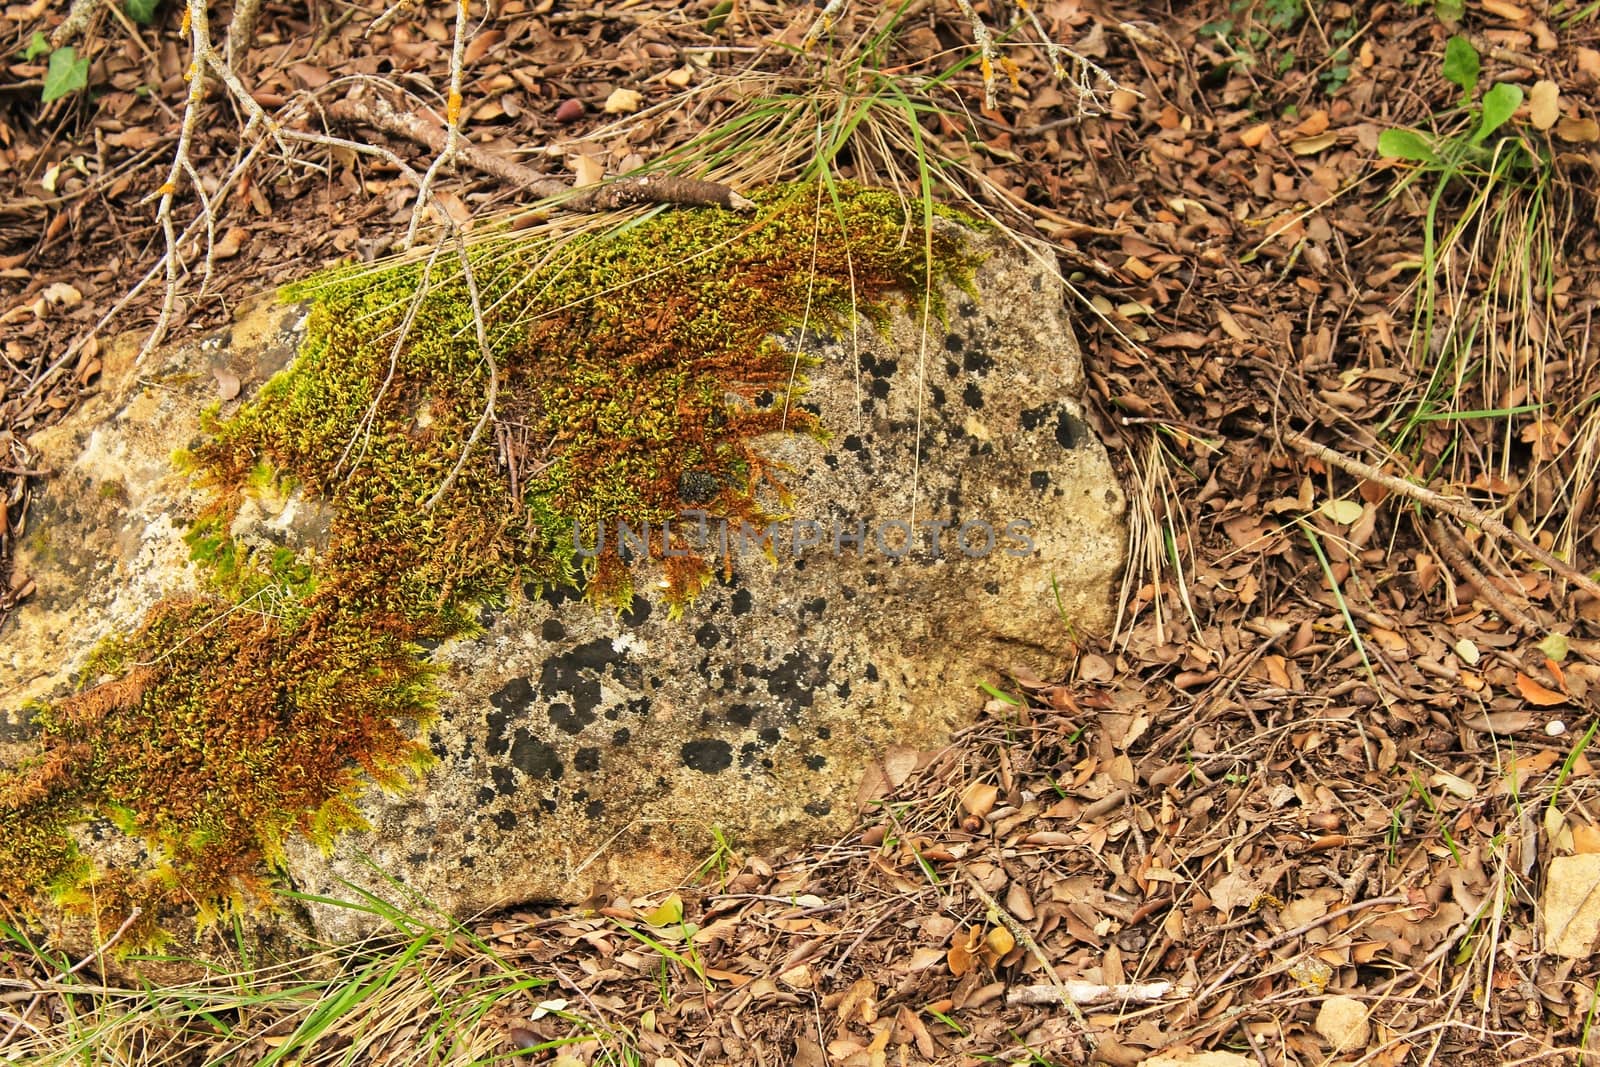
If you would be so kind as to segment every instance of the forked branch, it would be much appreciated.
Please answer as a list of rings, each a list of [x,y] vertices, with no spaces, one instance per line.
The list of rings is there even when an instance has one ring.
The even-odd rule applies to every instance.
[[[561,206],[574,211],[605,211],[645,203],[717,207],[742,212],[754,210],[754,203],[722,183],[665,174],[650,174],[628,177],[575,191],[571,185],[496,154],[483,151],[462,139],[455,145],[455,158],[466,165],[530,192],[535,198],[567,196]],[[407,139],[438,154],[445,153],[449,140],[447,131],[413,114],[402,113],[377,94],[357,93],[328,107],[328,117],[348,125],[362,126]]]

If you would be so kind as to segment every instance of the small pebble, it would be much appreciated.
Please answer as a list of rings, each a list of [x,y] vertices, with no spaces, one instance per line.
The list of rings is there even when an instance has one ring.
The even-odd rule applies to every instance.
[[[1565,734],[1567,730],[1565,723],[1560,720],[1553,720],[1546,724],[1545,731],[1549,737],[1559,737]]]

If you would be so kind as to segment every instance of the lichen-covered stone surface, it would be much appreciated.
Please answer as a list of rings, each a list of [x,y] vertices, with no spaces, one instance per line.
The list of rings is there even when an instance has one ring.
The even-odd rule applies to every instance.
[[[774,334],[793,379],[712,399],[754,434],[680,467],[650,467],[680,515],[663,535],[659,509],[619,507],[588,527],[517,534],[578,553],[555,578],[510,559],[501,570],[472,569],[474,554],[505,551],[481,533],[428,560],[430,590],[511,574],[506,592],[470,590],[459,623],[393,621],[413,608],[387,604],[384,574],[337,586],[328,576],[356,558],[332,480],[274,477],[296,458],[276,454],[219,513],[215,486],[173,466],[174,452],[206,456],[230,417],[261,408],[260,386],[301,348],[306,311],[293,305],[262,303],[228,335],[173,349],[134,369],[127,348],[111,353],[103,394],[35,443],[55,474],[30,518],[19,564],[41,593],[6,625],[0,654],[0,817],[68,827],[73,847],[63,853],[48,835],[17,852],[57,886],[53,907],[90,888],[119,886],[107,899],[141,900],[136,888],[196,869],[249,905],[279,876],[301,891],[351,897],[346,881],[405,903],[404,890],[465,916],[504,902],[584,898],[601,883],[632,892],[670,885],[691,873],[715,848],[713,831],[741,852],[818,839],[843,829],[868,762],[892,744],[934,747],[984,702],[979,686],[1013,668],[1047,675],[1059,668],[1073,629],[1108,625],[1111,590],[1123,559],[1123,495],[1082,415],[1079,359],[1058,282],[999,235],[960,230],[960,242],[977,265],[967,278],[946,277],[926,315],[919,301],[884,300],[879,328],[834,310],[802,314]],[[169,774],[195,779],[187,802],[203,813],[211,748],[260,763],[271,790],[218,773],[223,823],[238,805],[256,805],[246,834],[183,828],[181,813],[140,810],[141,797],[124,794],[85,813],[71,783],[112,781],[98,736],[124,727],[123,710],[165,699],[221,721],[238,701],[258,700],[260,728],[201,728],[192,736],[167,724],[123,739],[156,750],[175,745]],[[471,461],[483,471],[536,479],[559,440],[529,442],[507,371],[495,425]],[[330,754],[316,749],[342,708],[392,707],[393,721],[366,723],[333,785],[284,776]],[[402,440],[446,434],[444,388],[406,387]],[[336,939],[364,933],[371,918],[358,911],[312,905],[298,917]],[[423,502],[409,497],[391,521],[384,494],[369,491],[365,523],[411,521]],[[172,681],[160,665],[205,650]],[[607,565],[627,568],[594,602]],[[377,568],[406,545],[357,560]],[[29,870],[9,873],[14,898]]]

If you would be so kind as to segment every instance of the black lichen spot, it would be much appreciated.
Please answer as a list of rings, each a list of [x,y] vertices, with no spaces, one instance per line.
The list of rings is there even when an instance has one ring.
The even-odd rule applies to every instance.
[[[816,735],[818,739],[827,740],[831,738],[831,728],[827,726],[818,726],[816,730]]]
[[[475,798],[475,802],[480,808],[496,798],[498,794],[494,788],[486,786],[478,788]]]
[[[816,688],[828,684],[827,672],[834,658],[831,653],[815,658],[802,651],[788,653],[782,662],[773,668],[767,679],[768,693],[786,704],[793,719],[802,709],[813,706]]]
[[[593,713],[600,703],[601,687],[597,675],[609,666],[614,667],[616,653],[609,639],[598,639],[574,647],[560,655],[551,657],[542,663],[539,687],[541,694],[548,699],[566,696],[580,713]]]
[[[551,618],[545,621],[541,627],[541,637],[548,642],[559,642],[566,637],[566,628],[559,620]]]
[[[559,610],[563,604],[570,602],[578,602],[584,599],[583,591],[572,585],[567,585],[549,588],[542,591],[532,583],[524,586],[525,595],[532,599],[541,599],[553,609]]]
[[[854,434],[850,434],[845,437],[841,443],[843,448],[849,451],[858,452],[862,450],[863,445],[860,436]]]
[[[1030,485],[1034,490],[1043,490],[1049,487],[1050,481],[1050,474],[1046,471],[1040,470],[1031,472],[1029,477]]]
[[[774,393],[770,390],[762,390],[755,398],[754,402],[756,407],[761,408],[770,408],[776,400]]]
[[[776,727],[765,727],[758,732],[758,738],[764,743],[769,745],[778,743],[781,739],[781,731]]]
[[[708,622],[698,627],[695,633],[696,644],[700,647],[708,650],[714,648],[721,640],[721,631],[714,623]]]
[[[878,668],[875,664],[869,663],[865,669],[864,675],[869,682],[877,682],[880,676]]]
[[[509,767],[495,766],[490,769],[491,776],[494,783],[495,792],[502,796],[510,795],[516,791],[515,776]]]
[[[731,602],[731,610],[736,617],[749,613],[753,606],[753,595],[749,589],[739,589],[733,595]]]
[[[825,767],[827,763],[826,757],[820,754],[813,754],[805,757],[805,764],[807,768],[814,771],[818,771]]]
[[[573,764],[576,771],[583,772],[597,772],[600,768],[600,756],[601,750],[597,747],[581,747],[575,752]]]
[[[1020,425],[1024,431],[1031,431],[1038,429],[1057,410],[1054,405],[1045,404],[1035,408],[1021,410],[1019,414]]]
[[[508,832],[516,828],[519,820],[513,811],[499,811],[492,816],[492,821],[502,831]]]
[[[819,818],[827,816],[831,811],[831,804],[826,801],[812,801],[805,805],[803,810],[809,815]]]
[[[736,704],[729,707],[724,714],[727,720],[740,726],[747,727],[751,725],[754,720],[755,710],[752,706],[745,704]]]
[[[957,310],[960,317],[970,319],[977,315],[976,303],[969,299],[962,301],[958,306]]]
[[[876,378],[871,383],[869,387],[869,392],[874,398],[881,399],[885,399],[889,396],[891,384],[887,378]]]
[[[621,621],[627,626],[631,628],[639,626],[649,619],[652,609],[650,602],[642,596],[635,596],[631,602],[629,607],[621,616]]]
[[[975,382],[968,382],[964,387],[962,393],[963,403],[969,408],[975,410],[981,409],[984,405],[983,395],[981,390]]]
[[[721,485],[716,476],[710,472],[698,470],[689,470],[682,473],[679,480],[679,497],[686,504],[704,504],[715,500],[720,493]]]
[[[532,779],[547,778],[553,781],[561,779],[564,774],[564,767],[556,751],[550,746],[523,731],[518,731],[511,747],[510,761]]]
[[[1064,409],[1058,414],[1055,437],[1061,448],[1071,450],[1081,447],[1088,438],[1088,429],[1084,422]]]
[[[994,360],[980,348],[975,347],[965,353],[963,357],[963,369],[969,373],[985,374],[994,368]]]
[[[591,820],[597,820],[604,814],[604,803],[600,800],[591,800],[585,806],[584,811],[585,817]]]
[[[621,747],[627,745],[631,737],[631,730],[625,727],[617,730],[612,734],[611,743],[614,747]]]
[[[823,597],[817,597],[802,602],[800,615],[803,617],[808,614],[813,614],[820,618],[824,615],[827,605],[827,599]]]
[[[495,756],[504,755],[510,747],[507,738],[512,721],[524,717],[535,696],[527,678],[520,677],[511,680],[490,696],[490,703],[498,710],[490,712],[487,719],[488,731],[485,748],[489,754]]]
[[[948,352],[953,353],[959,353],[963,350],[964,344],[964,339],[959,335],[955,333],[949,333],[945,339],[945,347]]]
[[[931,394],[934,410],[942,412],[947,402],[947,397],[943,387],[934,384],[931,388]]]
[[[562,732],[575,736],[581,733],[586,726],[595,721],[596,717],[595,712],[576,709],[562,701],[549,705],[548,714],[550,722]]]
[[[541,797],[539,800],[539,805],[541,809],[548,813],[554,814],[558,808],[558,799],[555,797]]]
[[[708,774],[719,772],[728,768],[733,762],[731,745],[723,740],[711,738],[703,738],[687,742],[682,746],[681,753],[682,762],[688,768]]]

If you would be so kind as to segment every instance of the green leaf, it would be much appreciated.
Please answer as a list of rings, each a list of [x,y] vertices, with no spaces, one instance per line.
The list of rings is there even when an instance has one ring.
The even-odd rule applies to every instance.
[[[1559,633],[1551,633],[1538,643],[1537,647],[1547,658],[1558,663],[1564,661],[1569,653],[1569,642],[1567,636]]]
[[[1479,53],[1466,37],[1459,34],[1451,37],[1447,43],[1442,69],[1444,77],[1462,89],[1464,95],[1470,96],[1478,83],[1480,68]]]
[[[721,0],[712,10],[706,20],[705,27],[707,32],[714,33],[721,28],[726,21],[734,6],[733,0]]]
[[[50,46],[43,32],[35,30],[23,54],[24,60],[30,61],[50,51]]]
[[[125,0],[124,8],[129,17],[136,23],[140,25],[148,25],[153,21],[155,12],[161,0]]]
[[[1435,0],[1433,7],[1436,17],[1442,22],[1449,24],[1459,23],[1464,16],[1465,6],[1464,0]]]
[[[1431,139],[1420,131],[1405,128],[1382,130],[1377,141],[1380,155],[1390,158],[1401,159],[1424,163],[1438,163],[1438,157],[1434,151]]]
[[[1484,94],[1482,105],[1482,115],[1479,127],[1472,139],[1472,144],[1479,144],[1511,118],[1524,99],[1523,90],[1518,86],[1506,83],[1497,83]]]
[[[79,58],[71,45],[51,52],[43,87],[42,101],[48,103],[84,88],[87,84],[89,61],[87,57]]]

